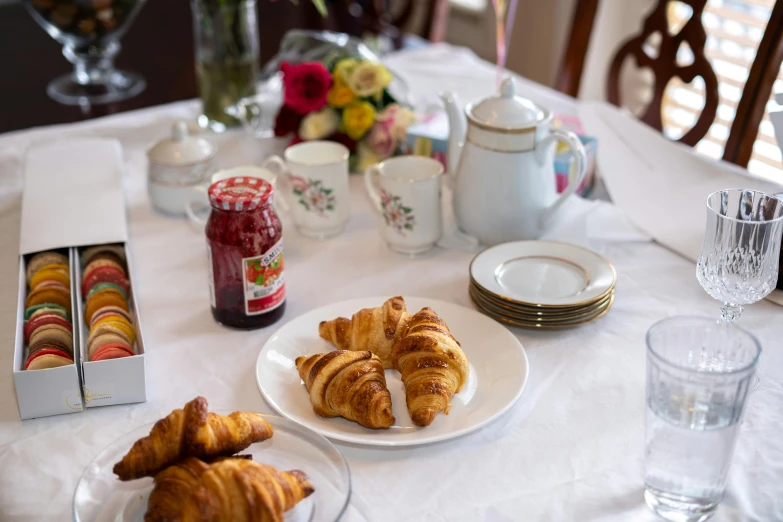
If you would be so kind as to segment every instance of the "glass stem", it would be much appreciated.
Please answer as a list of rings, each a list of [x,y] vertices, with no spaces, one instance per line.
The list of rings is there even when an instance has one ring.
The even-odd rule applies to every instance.
[[[744,309],[742,305],[729,303],[725,303],[721,309],[721,317],[724,322],[729,323],[734,321],[739,318],[741,314]]]
[[[78,46],[66,44],[63,49],[63,54],[70,62],[74,64],[74,77],[77,83],[84,85],[104,83],[113,70],[113,60],[120,49],[120,44],[116,41],[86,46]]]

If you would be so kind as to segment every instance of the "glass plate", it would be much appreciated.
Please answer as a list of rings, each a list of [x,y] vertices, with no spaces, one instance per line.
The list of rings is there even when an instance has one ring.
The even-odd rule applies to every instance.
[[[282,470],[298,469],[306,472],[316,491],[285,514],[285,522],[335,522],[347,506],[351,489],[349,468],[341,453],[324,437],[294,422],[278,416],[261,414],[273,427],[275,436],[265,441],[253,444],[239,454],[251,454],[254,461],[274,466]],[[120,481],[112,472],[113,467],[127,452],[135,441],[148,435],[154,423],[149,423],[120,437],[103,450],[89,465],[78,482],[74,495],[73,506],[74,521],[83,522],[142,522],[146,511],[148,498],[153,486],[153,478],[145,478],[127,482]],[[226,416],[231,411],[215,411]]]

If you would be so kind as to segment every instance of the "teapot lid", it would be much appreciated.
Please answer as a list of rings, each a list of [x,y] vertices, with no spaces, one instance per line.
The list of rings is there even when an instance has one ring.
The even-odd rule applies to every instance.
[[[207,161],[215,155],[215,147],[207,140],[189,135],[187,123],[183,121],[179,121],[172,126],[171,137],[160,141],[147,152],[148,157],[151,162],[171,166],[185,166]]]
[[[519,129],[531,127],[542,121],[548,117],[549,111],[529,100],[516,95],[516,88],[513,79],[507,75],[501,83],[500,95],[486,98],[475,104],[470,104],[467,108],[467,114],[472,121],[484,127],[502,129]]]

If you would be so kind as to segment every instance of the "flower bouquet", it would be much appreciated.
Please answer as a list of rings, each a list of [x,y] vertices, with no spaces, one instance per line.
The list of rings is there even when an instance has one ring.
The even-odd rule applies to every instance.
[[[389,92],[388,87],[392,79],[391,73],[381,64],[352,58],[335,59],[330,67],[317,61],[295,64],[283,63],[280,68],[283,75],[284,102],[277,115],[274,130],[276,137],[293,136],[292,144],[309,140],[325,140],[336,141],[346,146],[351,153],[350,168],[352,172],[361,172],[369,166],[404,150],[407,129],[415,120],[413,112],[396,101]]]

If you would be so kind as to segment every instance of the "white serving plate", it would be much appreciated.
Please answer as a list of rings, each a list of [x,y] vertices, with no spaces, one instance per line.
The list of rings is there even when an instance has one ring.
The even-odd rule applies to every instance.
[[[371,297],[336,303],[308,312],[285,325],[268,340],[259,354],[256,370],[257,383],[265,400],[280,414],[334,440],[378,446],[404,446],[437,442],[457,437],[481,428],[508,410],[522,394],[528,375],[528,361],[523,347],[512,333],[500,324],[476,311],[451,303],[427,298],[405,297],[408,313],[414,313],[424,307],[431,307],[447,323],[454,337],[458,340],[470,363],[470,376],[462,391],[453,397],[449,415],[439,414],[430,426],[421,428],[413,424],[407,411],[404,387],[396,370],[386,370],[387,384],[391,394],[396,424],[387,430],[373,430],[342,418],[322,418],[313,412],[309,395],[297,372],[294,361],[298,356],[327,352],[335,348],[318,335],[319,322],[341,316],[350,318],[358,310],[382,305],[387,297]]]

